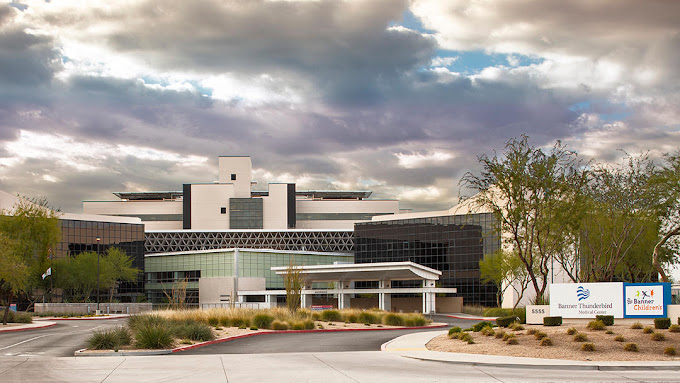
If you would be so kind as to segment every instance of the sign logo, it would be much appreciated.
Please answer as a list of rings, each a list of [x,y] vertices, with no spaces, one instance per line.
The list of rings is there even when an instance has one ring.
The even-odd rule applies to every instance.
[[[579,301],[581,301],[587,299],[590,295],[590,290],[588,289],[586,289],[581,286],[580,285],[577,289],[577,296]]]

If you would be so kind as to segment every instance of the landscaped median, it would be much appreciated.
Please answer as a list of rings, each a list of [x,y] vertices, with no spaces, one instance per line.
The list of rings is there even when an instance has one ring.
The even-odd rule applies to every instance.
[[[91,355],[111,355],[156,354],[176,352],[218,342],[222,342],[255,335],[279,333],[322,331],[347,331],[380,330],[426,327],[443,327],[444,325],[433,324],[420,314],[391,313],[379,310],[360,310],[352,309],[315,312],[308,310],[299,310],[294,313],[282,308],[261,310],[249,309],[170,310],[158,311],[130,316],[127,325],[103,330],[95,330],[88,340],[88,348],[76,352],[76,356]]]

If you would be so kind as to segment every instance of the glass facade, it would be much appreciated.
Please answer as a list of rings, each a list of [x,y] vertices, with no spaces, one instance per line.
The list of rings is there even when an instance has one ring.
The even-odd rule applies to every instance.
[[[263,229],[263,200],[260,198],[229,198],[229,211],[230,229]]]
[[[148,299],[154,303],[162,303],[166,301],[166,294],[170,294],[173,284],[187,278],[187,304],[198,305],[198,277],[226,277],[234,275],[235,265],[235,250],[230,250],[165,255],[161,254],[147,256],[145,264],[146,288]],[[291,259],[295,265],[319,265],[332,264],[336,262],[352,262],[354,257],[350,254],[328,253],[302,253],[261,250],[239,250],[238,263],[238,277],[266,277],[266,289],[284,289],[283,279],[269,269],[275,266],[288,266]]]
[[[370,220],[373,216],[386,215],[390,215],[394,213],[296,213],[296,220],[300,221],[307,220]]]
[[[60,219],[62,238],[55,250],[54,255],[55,259],[77,255],[82,252],[89,251],[98,252],[103,255],[109,247],[116,247],[122,250],[133,259],[133,267],[144,270],[144,249],[145,237],[143,224],[137,224],[93,221]],[[121,302],[136,302],[144,297],[144,275],[140,273],[138,280],[134,282],[119,282],[117,290],[113,297]],[[102,238],[98,245],[96,240],[97,237]]]
[[[458,289],[456,296],[463,296],[465,304],[496,305],[496,285],[480,282],[479,261],[487,254],[491,254],[500,249],[500,237],[495,229],[493,213],[478,214],[460,215],[359,223],[355,224],[355,263],[364,263],[410,261],[442,271],[439,282],[441,287],[453,287]],[[399,285],[408,286],[408,283],[395,283],[395,288]]]

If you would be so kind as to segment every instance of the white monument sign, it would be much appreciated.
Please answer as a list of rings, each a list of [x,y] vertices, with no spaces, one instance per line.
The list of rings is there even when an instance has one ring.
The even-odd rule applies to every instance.
[[[623,289],[623,283],[617,282],[607,282],[603,283],[575,283],[551,284],[550,291],[550,316],[561,316],[564,318],[593,318],[597,315],[612,315],[616,318],[623,318],[624,314]]]

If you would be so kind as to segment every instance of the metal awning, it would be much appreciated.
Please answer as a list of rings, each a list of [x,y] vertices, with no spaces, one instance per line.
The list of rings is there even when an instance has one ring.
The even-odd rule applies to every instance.
[[[415,280],[419,279],[428,280],[438,280],[443,272],[412,262],[385,262],[383,263],[341,264],[331,265],[294,266],[294,269],[300,270],[306,282],[310,283],[315,282],[356,281],[402,280]],[[282,267],[272,267],[271,270],[276,272],[277,275],[283,275],[287,274],[289,267],[285,266]]]

